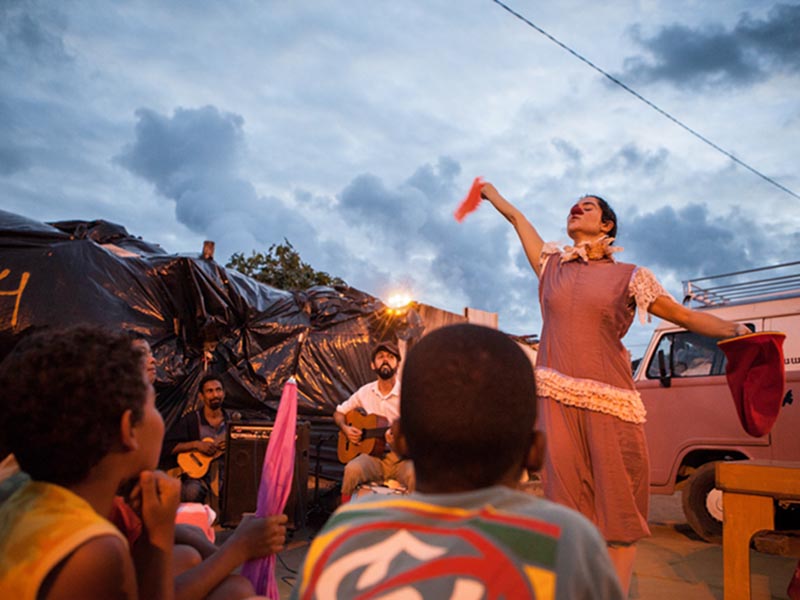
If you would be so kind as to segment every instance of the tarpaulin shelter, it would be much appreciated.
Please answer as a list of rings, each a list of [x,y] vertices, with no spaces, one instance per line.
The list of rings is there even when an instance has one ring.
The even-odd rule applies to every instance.
[[[199,256],[168,254],[157,245],[132,236],[121,226],[104,221],[69,221],[47,224],[0,210],[0,358],[4,357],[22,335],[29,331],[85,323],[140,332],[149,340],[156,358],[158,405],[168,425],[196,404],[196,384],[206,370],[220,374],[227,392],[226,407],[242,412],[245,418],[272,419],[279,403],[281,387],[291,374],[298,379],[298,417],[328,423],[335,407],[375,375],[369,369],[369,350],[373,342],[384,339],[416,339],[423,331],[422,320],[414,310],[389,311],[380,300],[351,287],[313,287],[299,292],[275,289]]]

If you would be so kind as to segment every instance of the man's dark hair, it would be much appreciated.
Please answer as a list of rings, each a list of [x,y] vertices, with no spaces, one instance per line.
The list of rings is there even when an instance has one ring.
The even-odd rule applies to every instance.
[[[208,373],[201,378],[198,385],[198,392],[202,393],[204,388],[205,384],[211,381],[218,381],[224,390],[224,384],[220,375],[216,374]]]
[[[608,202],[601,197],[593,194],[589,194],[583,197],[593,198],[596,199],[601,210],[601,222],[606,223],[610,222],[614,225],[607,235],[612,238],[616,238],[618,228],[617,225],[617,217],[615,212],[611,207]]]
[[[401,384],[401,425],[418,478],[464,489],[475,489],[497,484],[517,465],[521,469],[533,438],[536,413],[535,385],[532,365],[524,352],[502,332],[466,323],[437,329],[421,339],[408,354]]]
[[[0,387],[3,391],[5,407],[0,413],[0,436],[6,449],[14,453],[21,468],[34,479],[62,485],[72,485],[85,479],[91,469],[119,443],[120,420],[126,410],[131,410],[134,424],[142,418],[147,389],[141,366],[141,352],[133,348],[129,337],[123,333],[112,333],[93,326],[78,326],[67,330],[41,332],[22,340],[0,365]]]

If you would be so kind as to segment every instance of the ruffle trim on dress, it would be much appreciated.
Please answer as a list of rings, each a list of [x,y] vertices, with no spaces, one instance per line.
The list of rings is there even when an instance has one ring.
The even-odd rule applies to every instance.
[[[640,424],[646,421],[646,412],[638,391],[620,388],[594,380],[577,378],[566,376],[555,370],[545,367],[536,367],[535,371],[537,390],[537,395],[549,397],[563,404],[611,415],[627,422]]]
[[[595,240],[582,242],[573,246],[564,246],[563,248],[554,242],[548,242],[543,245],[540,255],[540,265],[543,270],[549,258],[554,254],[559,254],[561,263],[578,260],[587,263],[592,260],[609,259],[615,263],[614,253],[623,251],[623,248],[611,246],[615,239],[605,235]]]
[[[636,306],[640,322],[645,324],[651,321],[651,317],[648,311],[651,304],[660,296],[665,296],[673,300],[673,296],[663,287],[650,270],[644,267],[637,267],[632,274],[629,286],[629,292],[631,296],[635,298]]]

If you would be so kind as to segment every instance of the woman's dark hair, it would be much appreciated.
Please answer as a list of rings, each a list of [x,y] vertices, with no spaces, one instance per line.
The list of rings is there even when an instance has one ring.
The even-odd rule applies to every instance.
[[[614,225],[607,235],[612,238],[616,238],[617,232],[617,216],[606,200],[599,196],[592,194],[588,194],[583,198],[592,198],[596,199],[601,210],[601,219],[604,224],[610,222]]]
[[[120,422],[125,411],[132,410],[132,420],[135,424],[142,418],[148,385],[144,380],[141,363],[143,353],[133,348],[129,337],[123,333],[113,333],[94,326],[78,326],[65,330],[40,332],[22,340],[0,364],[0,387],[4,395],[4,408],[0,413],[0,438],[5,449],[14,453],[21,468],[34,479],[66,486],[80,482],[119,442]]]

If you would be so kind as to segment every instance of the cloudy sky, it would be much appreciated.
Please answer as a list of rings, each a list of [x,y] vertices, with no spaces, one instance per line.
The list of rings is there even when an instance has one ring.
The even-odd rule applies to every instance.
[[[484,176],[521,207],[547,240],[565,241],[566,212],[579,195],[596,192],[610,201],[620,216],[621,259],[649,266],[677,297],[682,279],[798,259],[800,202],[708,147],[489,0],[210,1],[1,1],[0,6],[0,208],[40,220],[107,219],[172,252],[199,252],[204,238],[217,241],[217,261],[288,239],[312,265],[384,299],[403,286],[418,300],[461,313],[465,305],[500,313],[500,326],[511,333],[537,333],[541,326],[534,275],[525,262],[512,229],[488,204],[458,225],[451,214],[476,175]],[[800,3],[750,0],[648,0],[612,2],[508,0],[509,6],[691,127],[783,185],[800,194]],[[647,329],[637,328],[627,339],[634,356],[641,352]]]

